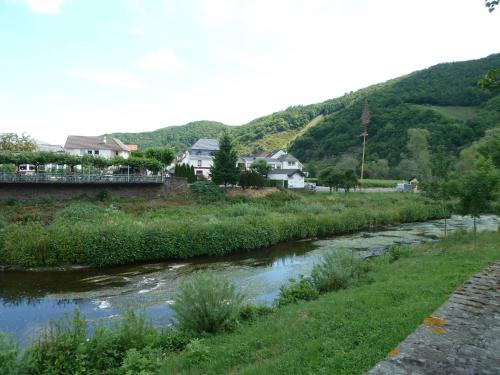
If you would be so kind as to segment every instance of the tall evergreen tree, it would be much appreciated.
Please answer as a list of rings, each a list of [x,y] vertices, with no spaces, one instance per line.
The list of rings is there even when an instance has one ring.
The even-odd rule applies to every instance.
[[[210,169],[210,176],[215,184],[223,184],[226,188],[228,184],[234,185],[238,182],[240,174],[240,170],[237,166],[238,157],[230,135],[226,131],[220,139],[219,146],[219,150],[214,154],[213,161],[213,165]]]

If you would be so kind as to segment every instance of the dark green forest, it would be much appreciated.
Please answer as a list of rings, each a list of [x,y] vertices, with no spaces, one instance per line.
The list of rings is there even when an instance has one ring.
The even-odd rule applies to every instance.
[[[127,143],[135,143],[142,147],[169,145],[179,152],[184,150],[200,138],[218,138],[224,130],[229,130],[239,147],[240,152],[252,153],[280,148],[286,148],[301,160],[311,165],[336,163],[341,157],[349,156],[358,159],[361,148],[361,128],[360,117],[364,102],[368,102],[372,118],[368,127],[367,162],[384,160],[394,169],[407,152],[408,130],[412,128],[427,129],[429,147],[432,154],[446,153],[457,157],[459,152],[483,136],[486,130],[500,125],[500,96],[478,87],[477,82],[490,69],[500,66],[500,54],[494,54],[482,59],[441,64],[347,94],[341,97],[316,104],[290,107],[283,111],[259,118],[240,126],[229,126],[218,122],[202,121],[194,122],[181,126],[166,127],[152,132],[134,133],[118,133],[112,134]],[[314,119],[322,119],[317,123],[310,123]]]

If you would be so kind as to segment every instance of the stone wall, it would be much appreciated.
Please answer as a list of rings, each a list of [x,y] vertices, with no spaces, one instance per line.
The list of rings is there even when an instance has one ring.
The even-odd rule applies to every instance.
[[[187,180],[184,178],[169,178],[162,184],[150,184],[146,183],[136,184],[96,184],[44,183],[31,183],[0,184],[0,200],[11,199],[39,199],[43,198],[66,199],[76,198],[85,195],[91,197],[96,197],[106,191],[111,197],[154,197],[165,196],[177,192],[187,191]]]

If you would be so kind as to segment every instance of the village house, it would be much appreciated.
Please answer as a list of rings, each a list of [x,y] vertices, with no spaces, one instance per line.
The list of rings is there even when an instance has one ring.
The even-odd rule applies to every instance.
[[[304,173],[302,172],[303,166],[298,159],[282,150],[277,150],[260,156],[241,156],[237,162],[237,166],[242,170],[247,170],[251,168],[252,163],[258,160],[264,160],[271,167],[271,171],[268,175],[268,179],[285,181],[289,188],[304,188]],[[196,176],[210,178],[210,169],[213,164],[213,156],[219,149],[219,141],[216,139],[200,139],[178,158],[177,162],[181,164],[186,164],[194,168]]]
[[[124,158],[128,158],[130,154],[129,147],[116,138],[104,136],[82,136],[68,135],[64,148],[64,149],[68,154],[79,156],[90,155],[99,156],[107,159],[111,159],[116,156],[119,156]]]
[[[219,141],[216,139],[199,139],[196,143],[187,150],[179,159],[179,163],[195,167],[194,168],[196,176],[200,177],[209,178],[210,169],[213,164],[213,156],[215,152],[219,150]]]

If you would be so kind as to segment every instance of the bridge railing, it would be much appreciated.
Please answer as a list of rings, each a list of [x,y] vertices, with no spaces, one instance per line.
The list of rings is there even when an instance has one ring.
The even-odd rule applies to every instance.
[[[4,173],[0,173],[0,183],[46,183],[62,184],[66,183],[75,184],[124,184],[122,183],[139,184],[143,183],[146,184],[157,183],[159,184],[165,181],[163,176],[159,175],[131,175],[123,174],[117,175],[95,174],[86,175],[84,174],[73,174],[69,175],[40,173],[36,174],[26,174]]]

